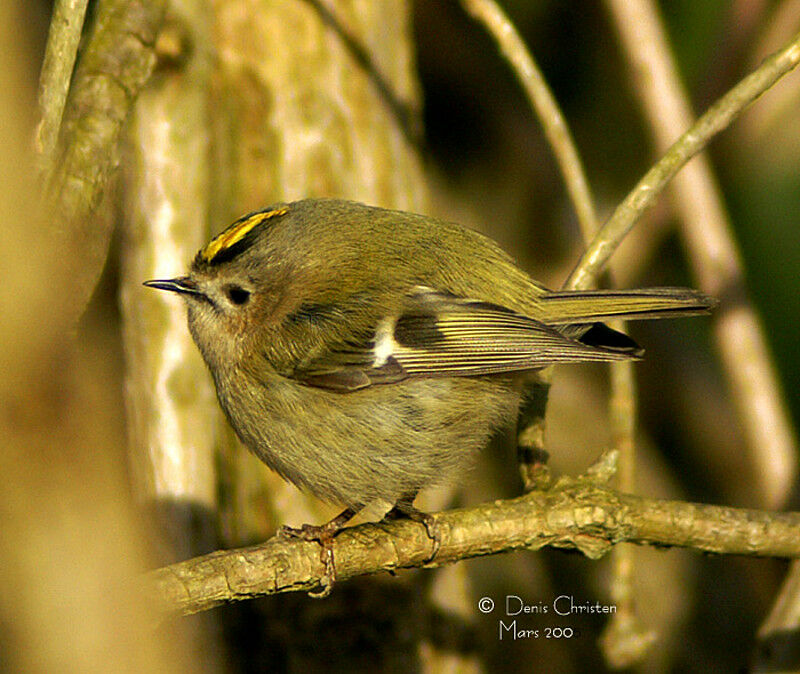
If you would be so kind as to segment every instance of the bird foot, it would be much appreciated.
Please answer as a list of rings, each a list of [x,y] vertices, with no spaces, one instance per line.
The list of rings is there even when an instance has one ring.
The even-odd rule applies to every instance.
[[[321,549],[320,560],[325,567],[325,572],[320,580],[321,590],[309,592],[309,597],[322,599],[330,595],[336,580],[336,572],[333,547],[333,540],[336,535],[343,527],[345,523],[355,515],[355,511],[348,508],[330,521],[322,525],[303,524],[299,529],[283,525],[277,535],[286,538],[296,538],[306,541],[320,543]]]
[[[424,525],[428,536],[432,542],[432,551],[426,562],[431,562],[436,556],[440,550],[442,539],[441,529],[434,515],[420,511],[407,500],[400,500],[384,517],[384,519],[391,520],[399,519],[405,517],[419,523]]]

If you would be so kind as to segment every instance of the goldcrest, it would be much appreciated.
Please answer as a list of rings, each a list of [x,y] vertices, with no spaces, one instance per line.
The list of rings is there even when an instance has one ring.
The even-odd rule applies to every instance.
[[[639,357],[642,351],[631,338],[602,324],[607,318],[646,319],[706,313],[716,302],[696,290],[677,288],[625,290],[551,291],[530,278],[490,238],[458,225],[429,217],[334,199],[312,199],[275,205],[237,220],[198,252],[187,275],[167,280],[146,281],[147,286],[178,293],[187,301],[189,329],[213,377],[220,404],[241,441],[268,466],[299,487],[347,508],[341,515],[322,527],[305,526],[291,532],[325,542],[355,513],[378,499],[425,523],[434,539],[436,534],[431,518],[413,508],[413,499],[421,489],[455,479],[496,431],[516,422],[523,378],[531,372],[554,364],[587,361],[613,361]]]

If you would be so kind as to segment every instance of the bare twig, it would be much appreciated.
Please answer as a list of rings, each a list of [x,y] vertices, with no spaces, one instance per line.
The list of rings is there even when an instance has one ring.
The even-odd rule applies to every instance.
[[[787,671],[796,666],[796,636],[800,627],[800,561],[796,560],[792,563],[774,604],[758,631],[758,651],[756,655],[759,671]]]
[[[613,575],[610,584],[610,595],[618,610],[610,618],[604,629],[600,642],[604,655],[612,667],[621,668],[630,666],[643,658],[656,639],[655,632],[644,627],[637,614],[634,592],[635,569],[633,549],[629,546],[616,546],[612,552]],[[636,471],[635,423],[637,415],[636,385],[633,365],[630,360],[611,364],[610,427],[614,446],[620,452],[619,469],[616,478],[616,485],[623,492],[631,493],[635,491]],[[615,329],[621,329],[624,324],[621,320],[608,323]]]
[[[700,156],[680,173],[674,181],[674,192],[683,235],[694,271],[702,289],[725,300],[716,320],[716,338],[738,410],[747,434],[764,502],[769,507],[780,507],[797,474],[797,447],[768,350],[761,324],[744,291],[742,262],[712,170],[706,157]],[[692,114],[673,62],[658,11],[651,0],[607,0],[627,56],[632,64],[636,84],[634,88],[644,107],[659,149],[664,150],[692,121]],[[790,45],[774,55],[704,115],[695,127],[701,127],[709,115],[724,114],[732,119],[732,113],[759,94],[764,83],[771,83],[800,60],[800,35]],[[697,131],[697,148],[702,148],[701,131]],[[681,139],[689,144],[689,133]],[[675,152],[677,143],[667,156]]]
[[[586,288],[603,268],[614,251],[645,210],[650,207],[676,173],[718,133],[724,129],[751,103],[778,80],[797,66],[800,61],[800,33],[789,44],[765,60],[759,68],[744,79],[715,103],[697,122],[676,141],[656,165],[651,168],[613,213],[571,274],[570,286],[576,288]],[[719,266],[728,261],[712,259],[704,276],[712,280],[722,275]]]
[[[772,513],[716,506],[658,500],[625,494],[581,479],[561,479],[550,492],[532,492],[520,498],[437,514],[437,523],[443,535],[442,547],[433,562],[428,562],[431,543],[423,526],[407,520],[347,528],[334,540],[337,576],[340,580],[402,568],[438,566],[473,557],[520,549],[536,550],[545,546],[575,549],[596,560],[620,542],[684,547],[713,553],[781,557],[800,557],[800,513]],[[192,614],[229,602],[289,591],[309,591],[317,587],[324,572],[317,543],[275,537],[258,546],[212,553],[150,572],[144,579],[146,589],[165,614]]]
[[[588,184],[568,127],[539,69],[513,25],[493,0],[461,0],[466,11],[483,25],[497,43],[500,50],[511,65],[525,92],[535,113],[538,117],[548,141],[551,145],[571,199],[575,207],[580,225],[585,236],[592,236],[596,228],[596,217]]]
[[[36,149],[39,155],[41,173],[46,177],[52,169],[52,164],[59,130],[79,44],[88,0],[58,0],[54,4],[43,65],[40,77],[38,100],[41,119],[37,130]]]

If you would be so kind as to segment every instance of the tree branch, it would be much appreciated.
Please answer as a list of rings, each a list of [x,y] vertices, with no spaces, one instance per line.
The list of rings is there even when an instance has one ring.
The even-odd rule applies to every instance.
[[[88,0],[57,0],[54,5],[39,85],[39,106],[41,118],[37,133],[37,150],[39,154],[40,168],[45,175],[51,172],[58,134],[71,80],[83,26]]]
[[[69,299],[73,322],[81,314],[93,291],[106,260],[113,222],[107,214],[98,215],[98,207],[106,193],[111,175],[118,165],[119,156],[118,139],[138,94],[152,73],[155,63],[154,43],[164,15],[164,0],[104,0],[96,5],[93,22],[72,79],[53,160],[53,170],[45,187],[48,220],[66,255],[81,261],[70,281],[72,289]]]
[[[546,546],[579,550],[591,559],[598,559],[620,542],[689,548],[704,552],[772,557],[800,557],[800,513],[775,513],[718,506],[653,499],[618,492],[587,478],[562,478],[547,492],[532,492],[518,498],[440,513],[435,517],[442,533],[442,546],[434,561],[428,561],[432,545],[423,526],[407,520],[350,527],[335,538],[334,551],[338,579],[415,567],[433,568],[465,559],[521,549],[536,550]],[[145,589],[165,615],[197,613],[226,603],[291,591],[309,591],[317,588],[324,571],[318,543],[274,537],[260,545],[208,554],[152,571],[144,577]]]

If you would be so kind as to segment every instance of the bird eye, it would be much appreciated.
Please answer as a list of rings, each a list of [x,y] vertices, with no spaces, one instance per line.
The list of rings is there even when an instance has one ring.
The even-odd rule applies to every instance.
[[[251,293],[247,290],[239,286],[229,286],[226,290],[227,297],[234,305],[243,305],[248,302]]]

